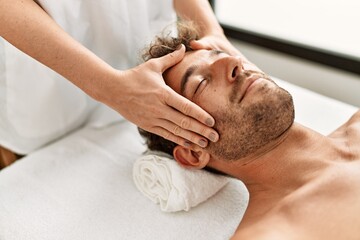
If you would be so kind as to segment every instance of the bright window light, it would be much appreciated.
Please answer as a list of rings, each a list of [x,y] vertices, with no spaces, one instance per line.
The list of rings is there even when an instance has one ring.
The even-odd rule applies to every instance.
[[[360,0],[354,0],[287,0],[217,0],[215,3],[215,10],[218,18],[221,23],[281,39],[315,48],[360,60]]]

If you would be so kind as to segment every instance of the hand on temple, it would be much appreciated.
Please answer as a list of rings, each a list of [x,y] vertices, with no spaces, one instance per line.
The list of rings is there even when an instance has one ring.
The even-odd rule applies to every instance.
[[[106,90],[107,96],[100,101],[102,101],[123,115],[127,119],[143,129],[161,136],[182,146],[191,147],[193,143],[205,148],[208,143],[208,139],[215,142],[219,137],[217,132],[211,128],[214,124],[214,119],[200,107],[178,94],[165,84],[162,75],[164,71],[181,61],[184,56],[185,48],[182,44],[180,49],[172,53],[159,58],[150,60],[134,68],[120,72],[118,77],[122,82],[118,85],[116,80],[111,84],[110,88]]]

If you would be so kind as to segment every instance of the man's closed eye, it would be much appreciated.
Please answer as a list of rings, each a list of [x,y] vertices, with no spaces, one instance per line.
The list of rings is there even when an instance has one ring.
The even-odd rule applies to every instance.
[[[193,97],[194,97],[199,94],[201,93],[204,88],[206,84],[206,80],[207,80],[205,77],[204,79],[200,81],[195,90],[194,93]]]

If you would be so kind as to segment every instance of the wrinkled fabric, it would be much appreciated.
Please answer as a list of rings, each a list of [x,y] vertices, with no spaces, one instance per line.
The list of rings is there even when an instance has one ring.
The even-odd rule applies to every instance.
[[[206,201],[217,193],[229,183],[230,179],[231,178],[211,173],[203,170],[187,169],[181,166],[170,156],[164,156],[164,154],[160,152],[161,153],[151,153],[140,156],[135,162],[133,168],[133,179],[137,188],[142,194],[153,202],[159,205],[161,210],[165,212],[190,211],[190,209]]]
[[[0,37],[0,144],[20,154],[26,154],[77,129],[85,123],[95,108],[99,103],[93,100],[70,82],[55,72],[34,60],[14,47]],[[45,11],[68,33],[75,39],[81,43],[114,68],[122,70],[130,68],[138,64],[140,52],[149,41],[166,27],[176,20],[171,0],[107,0],[103,1],[87,0],[73,0],[51,1],[39,0],[38,2]],[[101,125],[105,125],[109,122],[121,120],[121,116],[117,114],[107,114],[113,119],[104,119]],[[108,108],[109,112],[114,111]]]

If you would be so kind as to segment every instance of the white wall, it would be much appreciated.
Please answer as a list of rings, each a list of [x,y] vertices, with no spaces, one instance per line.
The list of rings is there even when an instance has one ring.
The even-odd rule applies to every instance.
[[[360,107],[360,76],[312,62],[264,48],[249,44],[236,40],[231,39],[234,45],[251,61],[261,68],[265,73],[297,85],[350,104],[355,106]]]

